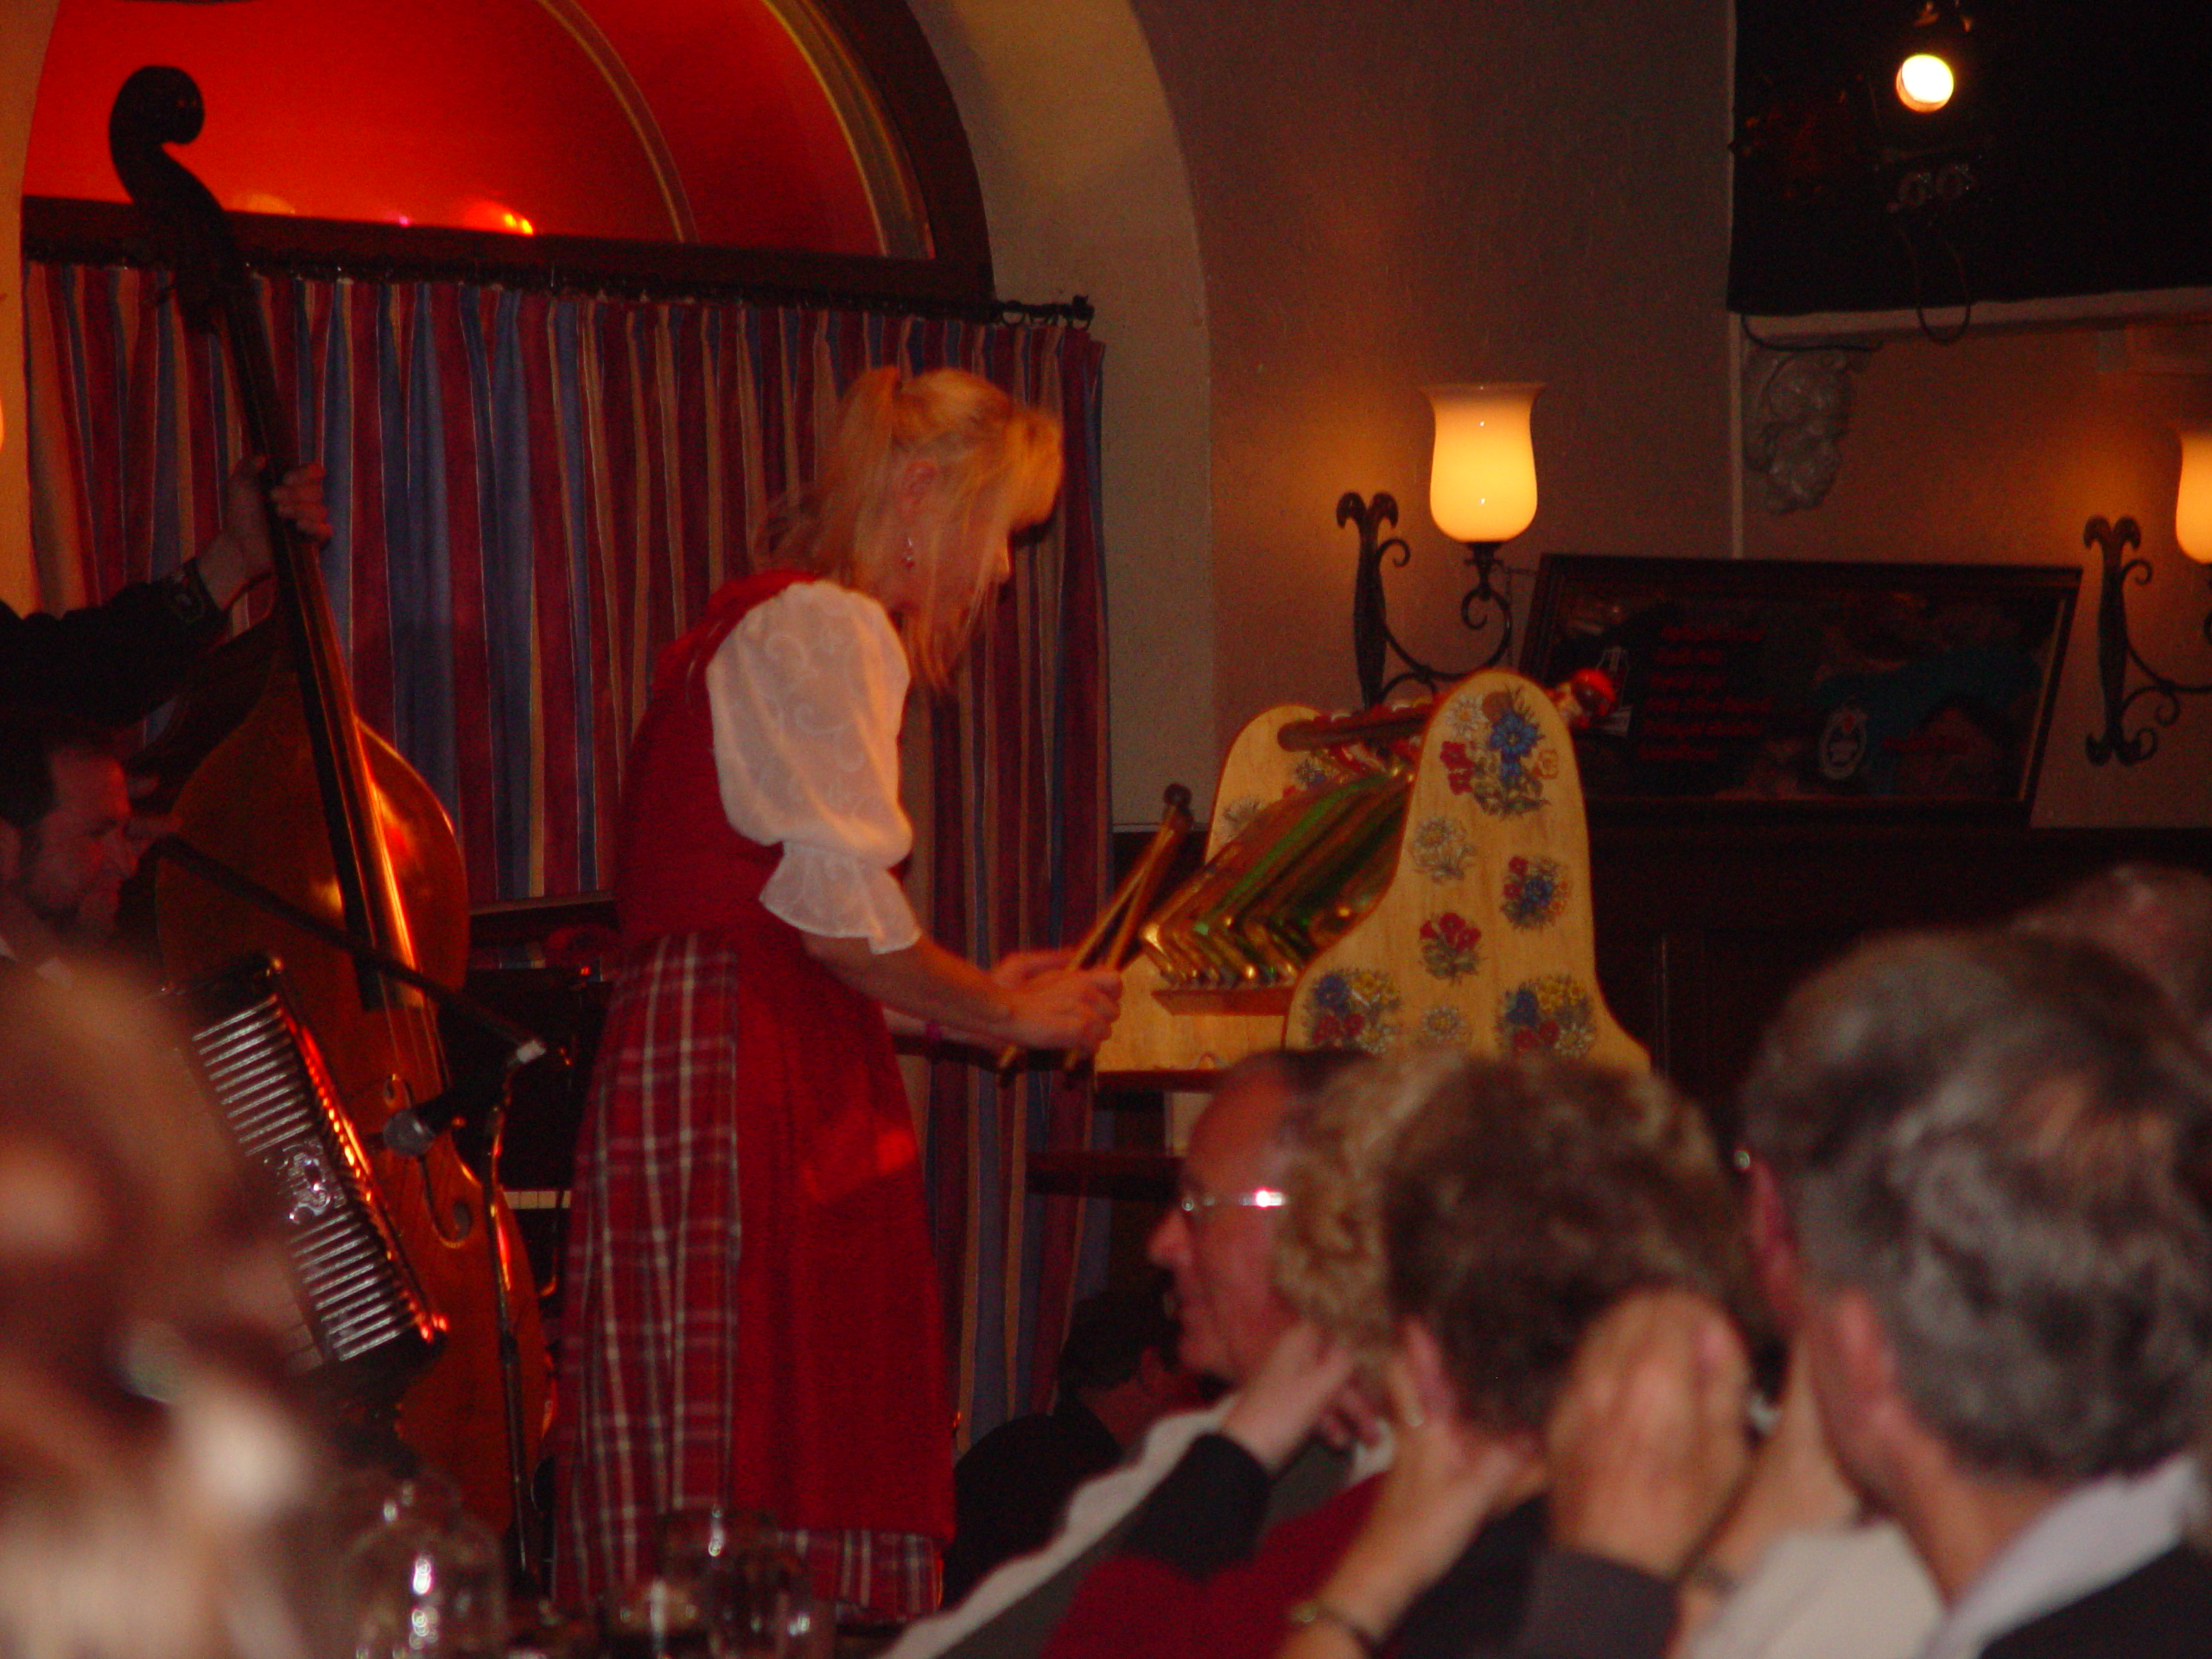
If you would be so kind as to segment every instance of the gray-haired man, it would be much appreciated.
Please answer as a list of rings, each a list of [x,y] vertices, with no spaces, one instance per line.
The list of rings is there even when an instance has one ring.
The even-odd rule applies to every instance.
[[[1243,1059],[1221,1075],[1213,1097],[1193,1126],[1181,1173],[1179,1196],[1152,1235],[1150,1256],[1174,1278],[1184,1363],[1234,1386],[1245,1382],[1296,1318],[1273,1283],[1272,1256],[1285,1175],[1303,1144],[1318,1096],[1329,1082],[1357,1063],[1356,1054],[1311,1051],[1267,1052]],[[1165,1418],[1154,1425],[1135,1459],[1077,1491],[1060,1531],[1042,1550],[1007,1563],[981,1582],[963,1605],[911,1626],[883,1659],[1024,1659],[1039,1652],[1090,1570],[1117,1545],[1139,1509],[1194,1439],[1219,1422],[1222,1407]],[[1313,1508],[1340,1489],[1352,1471],[1353,1456],[1315,1441],[1274,1478],[1268,1514],[1269,1526]]]
[[[2212,1652],[2212,1560],[2188,1540],[2204,1500],[2193,1448],[2212,1406],[2212,1224],[2201,1189],[2212,1117],[2212,1066],[2152,986],[2113,957],[2064,938],[2015,935],[1904,936],[1869,944],[1800,988],[1770,1031],[1745,1095],[1746,1139],[1778,1186],[1792,1237],[1803,1346],[1831,1449],[1868,1501],[1895,1516],[1936,1581],[1946,1611],[1925,1659],[2039,1659],[2045,1655],[2177,1656]]]

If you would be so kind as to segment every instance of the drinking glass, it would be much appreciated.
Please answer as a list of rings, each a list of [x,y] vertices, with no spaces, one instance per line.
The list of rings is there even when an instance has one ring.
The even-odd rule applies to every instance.
[[[345,1647],[355,1659],[497,1659],[505,1649],[507,1630],[505,1572],[498,1541],[485,1525],[459,1512],[440,1519],[400,1508],[372,1525],[346,1553],[340,1569],[340,1599],[350,1628]]]
[[[736,1554],[773,1533],[769,1518],[756,1512],[711,1505],[675,1510],[660,1516],[656,1555],[657,1571],[664,1577],[684,1580],[728,1573]]]
[[[661,1518],[658,1570],[669,1580],[692,1586],[715,1637],[716,1659],[824,1659],[834,1649],[834,1621],[808,1594],[803,1563],[781,1541],[768,1517],[753,1512],[706,1507],[673,1511]]]
[[[607,1659],[712,1659],[718,1647],[714,1622],[696,1583],[655,1573],[608,1600],[601,1611],[602,1651]]]

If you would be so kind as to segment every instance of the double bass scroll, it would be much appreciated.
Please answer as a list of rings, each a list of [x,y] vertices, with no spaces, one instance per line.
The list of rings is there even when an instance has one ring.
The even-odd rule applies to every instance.
[[[532,1549],[526,1492],[550,1391],[548,1363],[518,1231],[492,1182],[480,1179],[445,1135],[417,1158],[393,1154],[378,1138],[388,1119],[443,1096],[449,1084],[435,1008],[421,991],[371,969],[367,955],[338,948],[166,864],[156,884],[156,926],[165,970],[174,981],[196,980],[258,950],[282,957],[299,1005],[323,1052],[339,1102],[363,1140],[404,1249],[424,1291],[449,1325],[448,1346],[400,1401],[396,1429],[411,1449],[454,1478],[471,1509],[497,1529],[513,1522],[526,1570]],[[191,772],[173,807],[186,842],[360,943],[446,987],[458,986],[466,969],[468,908],[461,853],[442,803],[391,746],[358,718],[315,549],[272,512],[278,648],[245,715]],[[245,443],[276,478],[290,470],[296,453],[252,284],[220,206],[164,145],[191,142],[203,123],[198,88],[181,69],[153,66],[127,79],[110,115],[110,149],[124,186],[170,251],[188,321],[223,334],[235,372]],[[501,1365],[502,1306],[512,1307],[516,1365]]]

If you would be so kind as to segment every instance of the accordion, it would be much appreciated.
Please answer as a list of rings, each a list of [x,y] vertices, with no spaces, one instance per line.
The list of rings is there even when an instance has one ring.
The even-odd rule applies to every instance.
[[[245,1160],[274,1191],[300,1298],[300,1319],[289,1342],[289,1363],[341,1399],[376,1408],[392,1404],[444,1344],[445,1323],[423,1296],[379,1197],[370,1163],[336,1097],[319,1050],[293,1004],[277,962],[257,954],[171,995],[185,1027],[191,1058]]]

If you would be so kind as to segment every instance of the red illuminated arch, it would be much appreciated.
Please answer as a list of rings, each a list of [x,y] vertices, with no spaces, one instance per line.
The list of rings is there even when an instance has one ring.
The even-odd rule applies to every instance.
[[[54,205],[123,200],[105,151],[105,114],[124,77],[147,61],[177,64],[201,85],[207,129],[181,156],[232,210],[263,216],[241,226],[250,249],[494,270],[541,264],[655,271],[674,278],[988,297],[990,265],[974,169],[948,89],[900,0],[257,0],[244,5],[159,4],[143,0],[60,0],[35,113],[25,176],[26,229],[34,242],[76,241],[123,226],[111,214]]]

